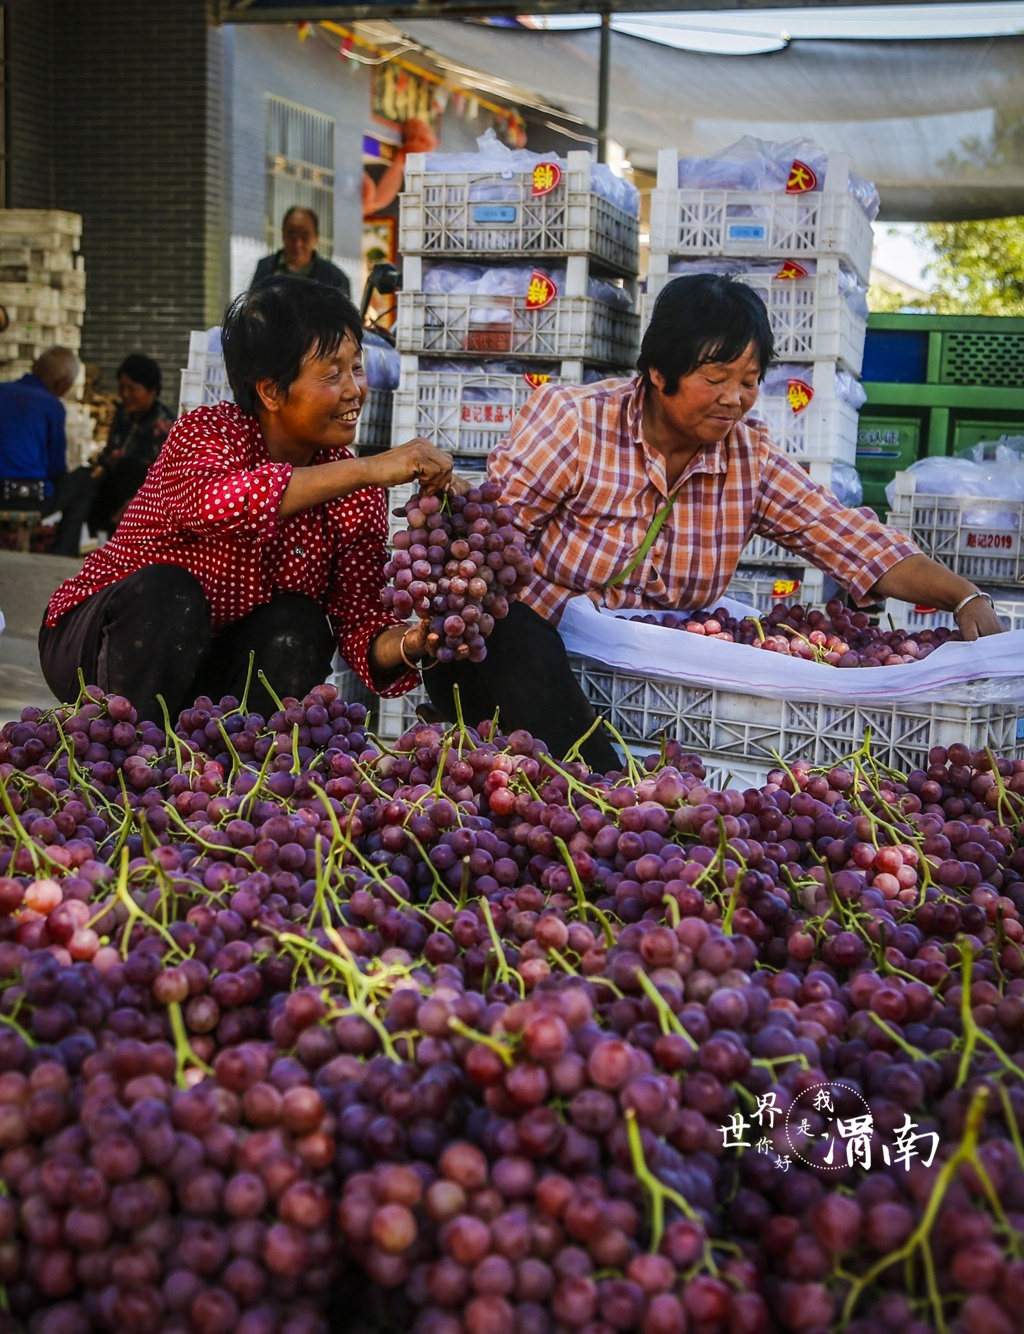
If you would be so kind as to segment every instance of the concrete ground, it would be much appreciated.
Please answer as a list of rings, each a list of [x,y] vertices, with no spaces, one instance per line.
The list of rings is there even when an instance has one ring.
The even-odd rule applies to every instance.
[[[54,589],[81,567],[81,560],[41,554],[28,554],[0,551],[0,608],[7,624],[0,638],[0,724],[19,717],[22,708],[31,705],[47,708],[57,703],[42,677],[38,662],[37,636],[45,607]]]

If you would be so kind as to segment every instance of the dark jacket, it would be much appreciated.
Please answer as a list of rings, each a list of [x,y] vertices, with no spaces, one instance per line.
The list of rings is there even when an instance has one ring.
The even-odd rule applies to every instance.
[[[346,274],[330,261],[321,257],[314,251],[313,266],[309,279],[340,289],[347,297],[351,298],[350,282]],[[266,256],[258,262],[250,287],[251,288],[264,279],[277,273],[283,249]]]

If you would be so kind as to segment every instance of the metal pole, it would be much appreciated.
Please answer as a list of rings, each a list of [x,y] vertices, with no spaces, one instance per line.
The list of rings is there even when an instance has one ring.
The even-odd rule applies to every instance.
[[[601,14],[598,85],[598,121],[597,128],[598,150],[598,162],[603,163],[607,162],[608,112],[611,54],[610,44],[611,26],[611,17],[609,11]]]

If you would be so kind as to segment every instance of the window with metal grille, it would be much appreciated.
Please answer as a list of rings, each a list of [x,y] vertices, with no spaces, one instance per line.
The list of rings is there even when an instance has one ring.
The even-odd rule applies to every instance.
[[[333,249],[334,203],[334,119],[275,96],[269,96],[267,108],[267,204],[266,225],[268,246],[272,251],[280,247],[280,230],[284,215],[290,207],[297,205],[314,210],[318,217],[320,226],[319,253],[329,258]]]

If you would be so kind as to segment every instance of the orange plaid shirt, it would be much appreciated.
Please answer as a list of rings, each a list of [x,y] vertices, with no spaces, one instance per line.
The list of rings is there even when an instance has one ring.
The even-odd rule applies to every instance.
[[[545,386],[535,393],[489,458],[488,471],[513,509],[535,556],[535,576],[519,598],[556,625],[567,601],[578,594],[593,594],[631,562],[668,494],[664,457],[644,443],[642,431],[643,384],[637,376],[581,386]],[[721,442],[698,453],[680,477],[675,505],[645,559],[624,582],[602,590],[602,601],[611,609],[699,609],[713,607],[731,582],[745,544],[755,533],[771,539],[830,574],[861,603],[883,574],[919,549],[898,532],[841,505],[829,490],[812,482],[798,464],[773,445],[764,424],[750,416],[737,424]]]

